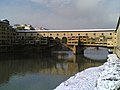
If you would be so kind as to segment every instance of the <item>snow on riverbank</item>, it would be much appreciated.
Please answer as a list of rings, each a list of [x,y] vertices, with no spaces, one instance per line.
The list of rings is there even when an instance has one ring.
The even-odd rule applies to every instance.
[[[107,62],[102,65],[103,66],[89,68],[83,71],[78,73],[70,78],[66,81],[62,83],[55,89],[53,90],[117,90],[120,86],[120,61],[115,54],[112,54],[108,55],[108,57]]]
[[[94,90],[117,90],[120,86],[120,61],[115,54],[112,54],[108,55],[108,58],[106,63],[104,63],[103,68],[103,70],[99,73],[99,77],[97,83],[97,85]]]

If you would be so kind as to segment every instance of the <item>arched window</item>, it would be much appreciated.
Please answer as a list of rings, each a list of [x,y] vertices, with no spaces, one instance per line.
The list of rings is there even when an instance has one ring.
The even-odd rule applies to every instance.
[[[96,34],[97,33],[92,34],[95,36]]]
[[[67,43],[67,38],[65,37],[62,38],[62,43],[66,43],[65,44]]]

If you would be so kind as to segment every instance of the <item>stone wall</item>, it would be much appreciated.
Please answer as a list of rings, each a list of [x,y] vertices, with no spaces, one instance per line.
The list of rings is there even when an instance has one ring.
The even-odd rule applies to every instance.
[[[120,59],[120,16],[119,18],[116,30],[117,34],[116,32],[117,36],[117,44],[115,50],[115,52]]]

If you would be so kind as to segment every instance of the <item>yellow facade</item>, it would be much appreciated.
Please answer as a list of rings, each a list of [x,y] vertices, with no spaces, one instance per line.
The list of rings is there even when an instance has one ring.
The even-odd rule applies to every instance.
[[[73,45],[74,43],[74,45],[78,44],[78,40],[79,38],[81,42],[85,45],[85,44],[88,45],[94,45],[92,44],[97,45],[99,45],[104,46],[102,45],[109,47],[114,47],[116,44],[116,40],[115,36],[116,38],[116,33],[113,32],[115,31],[102,31],[94,32],[96,31],[87,32],[89,31],[85,32],[87,31],[83,32],[84,31],[80,32],[81,31],[77,32],[74,31],[74,30],[71,32],[63,32],[65,31],[61,32],[56,32],[58,31],[54,32],[37,32],[39,33],[44,37],[51,37],[55,38],[53,39],[58,38],[62,40],[64,37],[67,38],[67,44],[69,45]]]

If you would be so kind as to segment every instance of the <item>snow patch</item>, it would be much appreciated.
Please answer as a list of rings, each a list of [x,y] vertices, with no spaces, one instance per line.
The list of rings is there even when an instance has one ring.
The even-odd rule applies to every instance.
[[[103,68],[103,70],[99,73],[99,77],[97,83],[97,85],[94,90],[117,90],[120,86],[120,61],[115,54],[112,54],[108,55],[108,58],[106,63],[104,63]]]

